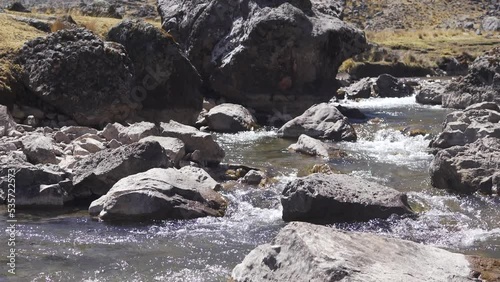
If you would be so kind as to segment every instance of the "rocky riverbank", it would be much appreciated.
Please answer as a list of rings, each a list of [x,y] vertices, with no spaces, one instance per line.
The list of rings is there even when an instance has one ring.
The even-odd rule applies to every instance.
[[[185,2],[173,0],[159,0],[158,5],[163,31],[146,21],[126,19],[111,28],[104,38],[85,28],[70,26],[29,41],[8,57],[10,74],[2,79],[0,115],[0,202],[7,204],[11,172],[15,171],[17,208],[41,211],[65,208],[85,209],[88,216],[101,223],[152,224],[163,221],[189,225],[199,218],[224,220],[239,203],[228,191],[243,189],[268,189],[278,181],[279,159],[272,169],[236,163],[224,163],[227,152],[215,136],[226,134],[235,135],[279,125],[274,138],[282,140],[281,154],[288,150],[306,154],[317,164],[302,176],[283,181],[279,198],[282,223],[288,222],[271,243],[257,247],[231,273],[235,281],[328,280],[379,281],[427,281],[480,279],[492,282],[499,278],[498,260],[453,253],[433,247],[377,235],[335,229],[325,224],[367,224],[391,220],[403,222],[426,215],[417,204],[408,200],[411,194],[399,187],[336,171],[332,164],[353,160],[337,146],[364,141],[361,124],[379,124],[384,128],[386,116],[367,113],[345,105],[345,101],[371,101],[375,99],[414,99],[420,103],[463,109],[447,115],[442,131],[428,143],[435,156],[430,168],[430,180],[433,186],[453,193],[472,194],[497,201],[499,194],[500,134],[500,51],[496,48],[475,59],[465,77],[444,81],[401,79],[385,74],[342,85],[335,78],[342,62],[368,47],[363,32],[342,21],[342,1],[327,6],[323,1],[247,1],[236,5],[214,1]],[[424,140],[431,137],[424,129],[402,128],[399,133]]]

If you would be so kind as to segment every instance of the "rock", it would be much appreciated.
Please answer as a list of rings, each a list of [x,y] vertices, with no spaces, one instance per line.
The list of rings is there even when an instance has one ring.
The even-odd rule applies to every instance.
[[[86,29],[81,29],[62,30],[51,34],[46,37],[40,37],[26,43],[19,52],[18,62],[24,69],[24,83],[34,97],[27,97],[33,100],[35,97],[54,107],[60,112],[69,116],[81,125],[98,126],[107,122],[120,121],[124,120],[139,107],[139,103],[132,101],[130,92],[134,84],[134,68],[124,49],[120,44],[102,41],[99,37]]]
[[[107,149],[91,155],[81,160],[75,164],[73,175],[74,194],[76,198],[86,198],[94,195],[101,196],[107,193],[112,186],[119,180],[130,175],[146,171],[152,168],[162,168],[171,167],[172,163],[168,158],[166,153],[158,142],[145,142],[143,143],[136,143],[114,149]]]
[[[189,59],[198,70],[209,88],[230,102],[239,104],[263,113],[272,115],[275,110],[296,115],[301,113],[313,104],[328,101],[336,84],[335,79],[338,68],[344,60],[361,51],[367,46],[363,33],[340,20],[341,14],[340,1],[298,1],[294,0],[266,2],[265,4],[258,0],[240,2],[205,0],[198,1],[158,0],[158,10],[162,19],[163,28],[175,38],[187,52]]]
[[[51,31],[51,24],[48,22],[47,21],[34,18],[23,17],[17,16],[15,16],[11,18],[17,21],[25,23],[39,30],[47,33]]]
[[[39,125],[39,121],[32,115],[29,115],[24,122],[24,124],[34,127],[37,127]]]
[[[430,147],[440,149],[445,149],[454,146],[462,146],[487,136],[500,138],[500,110],[498,105],[492,102],[485,102],[470,106],[470,107],[463,111],[456,111],[448,114],[443,125],[443,131],[431,142]]]
[[[198,115],[202,108],[203,98],[201,92],[202,80],[197,71],[184,54],[172,36],[157,29],[152,25],[141,20],[125,20],[110,30],[107,36],[108,40],[120,43],[125,47],[134,65],[136,74],[136,82],[135,95],[141,97],[143,108],[140,114],[146,116],[148,120],[158,122],[172,119],[185,124],[194,124]]]
[[[89,2],[81,1],[78,9],[82,15],[94,17],[107,17],[119,19],[123,19],[123,14],[119,11],[120,9],[115,5],[109,3],[105,1],[95,1]]]
[[[421,88],[417,93],[415,97],[416,98],[416,102],[421,104],[440,105],[442,104],[442,97],[449,82],[433,82],[427,83],[421,82],[424,83]]]
[[[443,96],[443,107],[463,109],[473,104],[483,102],[494,102],[500,105],[500,47],[496,47],[483,55],[478,57],[469,67],[469,70],[467,75],[457,81],[453,81],[446,89],[445,93]]]
[[[119,132],[117,138],[118,136],[118,141],[124,144],[129,144],[137,142],[143,138],[150,136],[154,136],[159,135],[159,131],[155,124],[148,122],[141,122],[135,123],[127,127],[118,127]]]
[[[370,98],[372,95],[372,87],[373,83],[371,79],[369,78],[364,78],[360,80],[359,81],[352,84],[347,87],[340,88],[337,92],[339,96],[343,97],[347,97],[349,99]]]
[[[306,154],[313,156],[317,156],[328,159],[329,157],[328,149],[322,141],[313,138],[306,135],[302,134],[299,138],[297,143],[293,144],[288,147],[288,150]]]
[[[27,206],[61,206],[72,199],[71,194],[72,186],[65,173],[56,166],[46,165],[33,165],[27,162],[24,156],[20,156],[11,153],[7,156],[3,156],[0,160],[0,189],[5,193],[0,193],[0,202],[4,202],[9,187],[9,175],[15,176],[15,183],[16,187],[15,192],[16,206],[20,207]]]
[[[281,202],[283,207],[283,221],[301,221],[327,223],[361,221],[367,221],[373,219],[380,218],[384,219],[389,217],[394,214],[400,215],[413,214],[408,204],[406,195],[388,187],[366,181],[362,179],[346,175],[338,174],[326,174],[316,173],[287,183],[282,194]]]
[[[382,74],[377,78],[373,87],[375,92],[377,96],[382,97],[401,97],[412,96],[414,89],[410,86],[390,75],[386,74]]]
[[[217,132],[232,133],[251,130],[257,126],[257,122],[255,118],[248,109],[240,105],[226,103],[216,106],[209,111],[205,117],[209,129]]]
[[[496,17],[490,16],[492,17],[485,17],[482,22],[482,29],[485,31],[500,31],[500,19]]]
[[[108,142],[107,147],[110,148],[115,149],[123,145],[122,143],[114,139],[112,139],[112,140]]]
[[[355,141],[357,138],[356,133],[346,117],[342,115],[338,109],[334,106],[326,103],[322,103],[313,106],[307,110],[301,115],[288,122],[278,130],[278,135],[285,138],[296,138],[303,134],[316,138],[338,141]]]
[[[175,219],[189,219],[210,216],[223,216],[228,202],[218,193],[213,190],[220,185],[201,169],[192,167],[185,167],[179,170],[171,168],[167,169],[161,169],[157,168],[123,178],[114,185],[107,194],[92,203],[89,209],[90,216],[97,216],[104,221],[123,220],[152,220]]]
[[[71,139],[73,140],[82,136],[86,134],[92,134],[94,135],[98,133],[97,129],[87,127],[79,126],[68,126],[60,129],[60,132],[66,135]]]
[[[95,139],[91,138],[80,138],[80,139],[74,142],[76,147],[77,145],[90,153],[96,153],[102,150],[106,149],[106,148],[103,143]]]
[[[500,137],[486,137],[462,146],[455,146],[439,151],[431,164],[430,170],[431,178],[431,183],[434,187],[467,194],[471,194],[477,191],[480,191],[487,194],[491,194],[500,187],[500,178],[495,176],[500,166]]]
[[[263,172],[255,170],[249,170],[241,180],[242,183],[245,183],[251,185],[258,185],[265,179],[265,175]]]
[[[217,165],[221,162],[225,155],[224,151],[217,142],[215,142],[211,134],[202,132],[193,127],[181,124],[174,121],[160,124],[161,135],[165,137],[170,137],[180,139],[185,145],[186,153],[191,153],[197,150],[200,151],[202,162],[210,166]]]
[[[49,164],[47,163],[55,164],[57,163],[53,141],[50,138],[37,134],[27,136],[22,139],[22,143],[23,151],[26,155],[29,161],[34,164]]]
[[[184,143],[180,140],[176,138],[167,137],[153,136],[148,136],[138,141],[141,142],[145,142],[156,141],[162,146],[170,160],[174,162],[175,166],[179,166],[179,162],[185,155],[185,147]]]
[[[22,3],[18,2],[14,2],[6,7],[7,10],[17,12],[27,13],[31,13],[31,11],[26,8]]]
[[[399,239],[389,238],[374,234],[344,231],[329,227],[299,222],[293,222],[284,227],[270,243],[258,246],[245,257],[242,263],[238,264],[232,271],[232,278],[235,282],[252,281],[309,281],[313,282],[328,281],[406,281],[410,282],[431,281],[473,281],[472,272],[478,275],[489,274],[483,265],[498,265],[500,261],[496,259],[479,258],[451,252],[434,247]],[[485,259],[483,263],[478,262]]]
[[[63,143],[68,144],[72,141],[71,140],[68,136],[68,135],[63,132],[59,131],[58,130],[55,134],[54,132],[53,139],[54,139],[56,143]]]
[[[114,139],[117,140],[120,132],[124,131],[124,126],[118,123],[112,123],[114,124],[109,123],[111,124],[107,124],[104,128],[99,134],[104,137],[107,141],[110,141]]]
[[[335,106],[341,113],[343,115],[347,117],[348,118],[356,119],[360,119],[362,120],[367,119],[367,116],[362,112],[358,109],[354,108],[345,107],[337,103],[334,103],[330,102],[330,104]]]
[[[7,107],[2,105],[0,105],[0,137],[7,136],[13,131],[15,130],[17,125],[9,113]]]

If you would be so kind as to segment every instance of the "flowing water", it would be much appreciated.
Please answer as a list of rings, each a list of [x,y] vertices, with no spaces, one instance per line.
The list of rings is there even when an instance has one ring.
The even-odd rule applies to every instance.
[[[185,221],[164,221],[146,224],[115,225],[96,221],[89,218],[86,211],[72,210],[45,212],[18,212],[17,253],[17,276],[9,281],[226,281],[233,267],[242,260],[247,253],[258,245],[270,241],[285,224],[281,219],[280,193],[288,180],[306,174],[309,168],[322,160],[289,152],[285,149],[293,142],[277,138],[274,128],[263,131],[216,135],[227,153],[226,162],[240,163],[265,169],[276,180],[262,189],[235,183],[229,185],[224,193],[231,203],[225,218],[207,218]],[[347,106],[357,107],[373,119],[369,123],[354,123],[360,139],[355,143],[342,142],[333,145],[345,153],[344,157],[329,162],[335,170],[381,183],[408,194],[410,203],[420,216],[415,219],[394,218],[355,224],[337,224],[337,228],[377,233],[387,236],[407,239],[445,248],[457,252],[500,258],[500,200],[481,196],[458,196],[432,188],[429,183],[428,167],[433,157],[426,151],[431,136],[439,131],[447,109],[416,104],[413,97],[403,98],[369,99],[361,102],[348,102]],[[410,137],[400,131],[408,127],[426,131],[430,135]],[[1,246],[0,263],[6,268],[6,246]],[[5,210],[1,210],[0,229],[7,229]]]

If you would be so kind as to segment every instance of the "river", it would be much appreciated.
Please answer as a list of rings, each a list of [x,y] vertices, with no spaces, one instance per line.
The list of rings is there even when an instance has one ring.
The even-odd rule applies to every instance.
[[[226,281],[233,267],[241,261],[245,255],[258,245],[269,242],[285,224],[281,219],[280,193],[288,180],[304,175],[314,164],[321,163],[319,159],[289,152],[285,149],[292,141],[278,138],[274,128],[259,131],[234,134],[217,134],[216,138],[227,152],[225,162],[240,163],[266,169],[275,181],[263,188],[251,187],[236,183],[227,186],[224,193],[231,203],[224,218],[207,218],[185,221],[164,221],[146,224],[108,224],[91,219],[85,210],[62,210],[46,212],[18,211],[17,254],[17,276],[7,281]],[[333,169],[384,184],[408,194],[410,204],[420,215],[415,219],[392,218],[355,224],[339,224],[333,227],[351,230],[378,233],[382,235],[406,239],[445,248],[452,251],[500,258],[500,199],[483,196],[459,196],[430,187],[428,169],[433,156],[426,150],[431,137],[439,132],[444,118],[449,111],[439,107],[418,105],[412,97],[402,98],[374,98],[356,102],[347,102],[346,106],[359,108],[371,118],[372,122],[354,123],[359,139],[356,143],[343,142],[334,144],[345,156],[329,161]],[[431,135],[410,137],[400,132],[408,127],[425,131]],[[5,208],[1,209],[0,227],[3,231],[7,228]],[[6,247],[2,245],[0,263],[6,268]]]

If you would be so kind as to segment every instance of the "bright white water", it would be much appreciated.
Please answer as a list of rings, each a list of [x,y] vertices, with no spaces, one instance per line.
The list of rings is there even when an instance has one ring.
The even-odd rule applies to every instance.
[[[289,180],[307,173],[308,169],[322,160],[288,152],[285,148],[293,142],[277,138],[274,128],[264,131],[216,135],[227,153],[226,162],[241,163],[266,169],[278,181],[263,188],[250,187],[240,184],[231,185],[225,194],[231,203],[225,218],[208,218],[186,221],[163,221],[150,224],[112,225],[91,220],[85,211],[73,210],[49,212],[19,212],[20,219],[18,238],[18,277],[11,281],[226,281],[232,269],[255,246],[270,241],[285,224],[281,219],[279,196],[285,183]],[[342,158],[333,160],[329,163],[337,170],[381,183],[407,193],[411,204],[419,213],[418,219],[404,219],[376,220],[366,223],[335,225],[339,228],[377,233],[443,247],[453,251],[478,254],[500,258],[500,200],[477,196],[460,197],[430,187],[427,169],[432,157],[426,150],[431,136],[410,137],[400,132],[407,128],[424,130],[431,135],[438,133],[447,110],[415,104],[413,97],[405,98],[371,99],[359,102],[347,102],[348,106],[359,108],[377,122],[355,124],[360,140],[355,143],[342,142],[334,145],[348,155]],[[1,247],[0,263],[5,266],[6,249]],[[5,229],[5,216],[1,215],[0,228]]]

